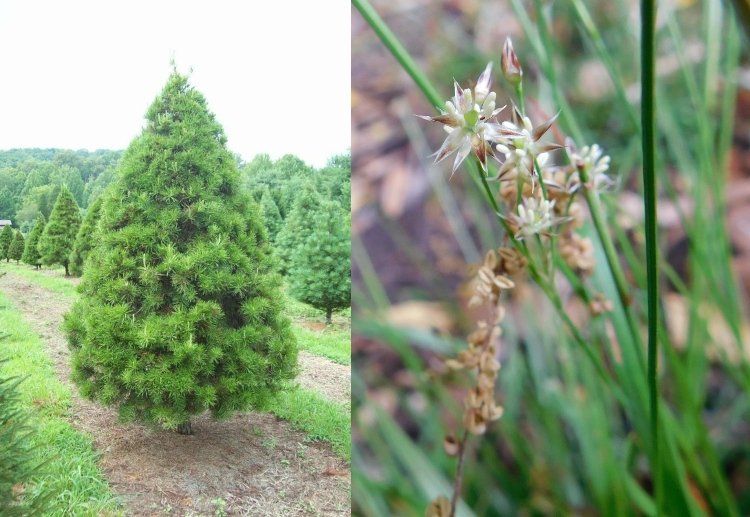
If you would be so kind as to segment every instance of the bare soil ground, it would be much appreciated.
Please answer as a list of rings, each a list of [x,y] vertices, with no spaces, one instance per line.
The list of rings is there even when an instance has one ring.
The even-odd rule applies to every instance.
[[[67,343],[59,328],[63,315],[69,308],[69,301],[10,273],[0,278],[0,288],[11,298],[34,330],[45,342],[59,378],[71,388],[74,397],[69,421],[78,429],[92,436],[96,449],[101,453],[100,465],[115,494],[121,498],[127,515],[215,515],[221,498],[226,515],[270,516],[321,515],[348,515],[350,511],[350,473],[347,463],[335,455],[325,443],[307,442],[305,434],[294,430],[291,425],[269,414],[249,413],[238,415],[228,421],[216,422],[204,415],[193,420],[194,436],[186,436],[133,424],[118,423],[116,411],[80,398],[70,380]],[[312,389],[322,375],[309,372],[320,359],[301,353],[302,372],[301,384]],[[341,401],[345,393],[325,386],[335,381],[327,376],[321,384],[321,392]],[[337,383],[349,383],[338,376]]]
[[[328,359],[300,350],[298,360],[300,367],[300,374],[297,379],[303,388],[317,391],[327,398],[342,403],[351,401],[351,370],[350,366],[336,363]]]

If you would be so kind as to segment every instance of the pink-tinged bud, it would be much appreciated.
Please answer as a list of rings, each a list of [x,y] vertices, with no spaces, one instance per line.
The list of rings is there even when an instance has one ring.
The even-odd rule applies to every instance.
[[[514,50],[511,39],[507,37],[503,49],[501,62],[503,74],[508,81],[514,85],[518,85],[522,79],[523,72],[517,56]]]

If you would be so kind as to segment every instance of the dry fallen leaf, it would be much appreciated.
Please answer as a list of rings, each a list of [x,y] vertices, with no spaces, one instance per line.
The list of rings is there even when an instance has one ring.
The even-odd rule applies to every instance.
[[[454,324],[453,318],[446,310],[442,304],[434,302],[412,301],[407,301],[391,306],[388,310],[385,316],[386,321],[394,326],[434,331],[443,334],[448,334],[453,330]]]

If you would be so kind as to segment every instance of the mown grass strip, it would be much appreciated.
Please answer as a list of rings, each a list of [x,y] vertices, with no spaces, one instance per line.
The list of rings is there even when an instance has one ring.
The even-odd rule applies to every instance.
[[[322,332],[318,332],[312,331],[298,325],[293,325],[293,331],[297,340],[299,349],[307,351],[315,355],[321,356],[343,365],[351,365],[351,331],[348,329],[327,329]]]
[[[0,293],[0,328],[10,335],[3,340],[0,355],[7,361],[0,364],[0,370],[3,376],[16,376],[25,378],[18,388],[21,405],[32,414],[29,424],[36,430],[30,439],[39,460],[46,462],[38,476],[35,491],[48,490],[55,495],[50,510],[46,515],[55,516],[79,515],[83,516],[120,515],[120,510],[97,464],[97,454],[89,437],[76,431],[66,420],[71,404],[71,393],[56,377],[55,372],[41,340],[24,321],[21,314],[4,294]]]
[[[317,393],[312,391],[297,388],[280,394],[270,408],[270,412],[285,420],[289,421],[294,427],[308,434],[311,439],[325,441],[330,443],[334,452],[348,461],[351,461],[351,412],[349,403],[344,405],[329,401]]]
[[[279,417],[290,422],[297,428],[309,434],[312,439],[323,440],[331,444],[335,453],[350,461],[351,452],[351,423],[349,407],[329,401],[322,396],[312,391],[298,389],[281,394],[270,410]],[[340,364],[350,364],[350,334],[344,330],[328,330],[322,333],[317,333],[295,325],[294,329],[300,348],[328,358]],[[66,296],[76,296],[74,287],[67,279],[51,277],[22,266],[11,265],[8,269],[38,286]],[[301,312],[306,309],[297,307],[296,311]]]
[[[56,277],[45,274],[26,265],[8,263],[0,265],[0,273],[4,271],[8,271],[23,278],[32,282],[36,285],[56,293],[71,297],[76,295],[76,286],[70,280],[63,277]]]

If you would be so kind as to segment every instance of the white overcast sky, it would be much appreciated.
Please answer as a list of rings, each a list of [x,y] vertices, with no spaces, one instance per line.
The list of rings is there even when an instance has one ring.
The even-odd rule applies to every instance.
[[[0,149],[27,147],[83,149],[123,149],[140,133],[147,108],[162,89],[171,71],[170,61],[173,56],[182,74],[192,69],[191,82],[202,93],[228,136],[228,148],[248,161],[263,151],[277,159],[288,152],[319,168],[333,154],[345,152],[350,146],[350,43],[351,5],[345,0],[312,1],[296,0],[246,1],[236,0],[190,1],[167,0],[103,1],[87,0],[0,0]]]

